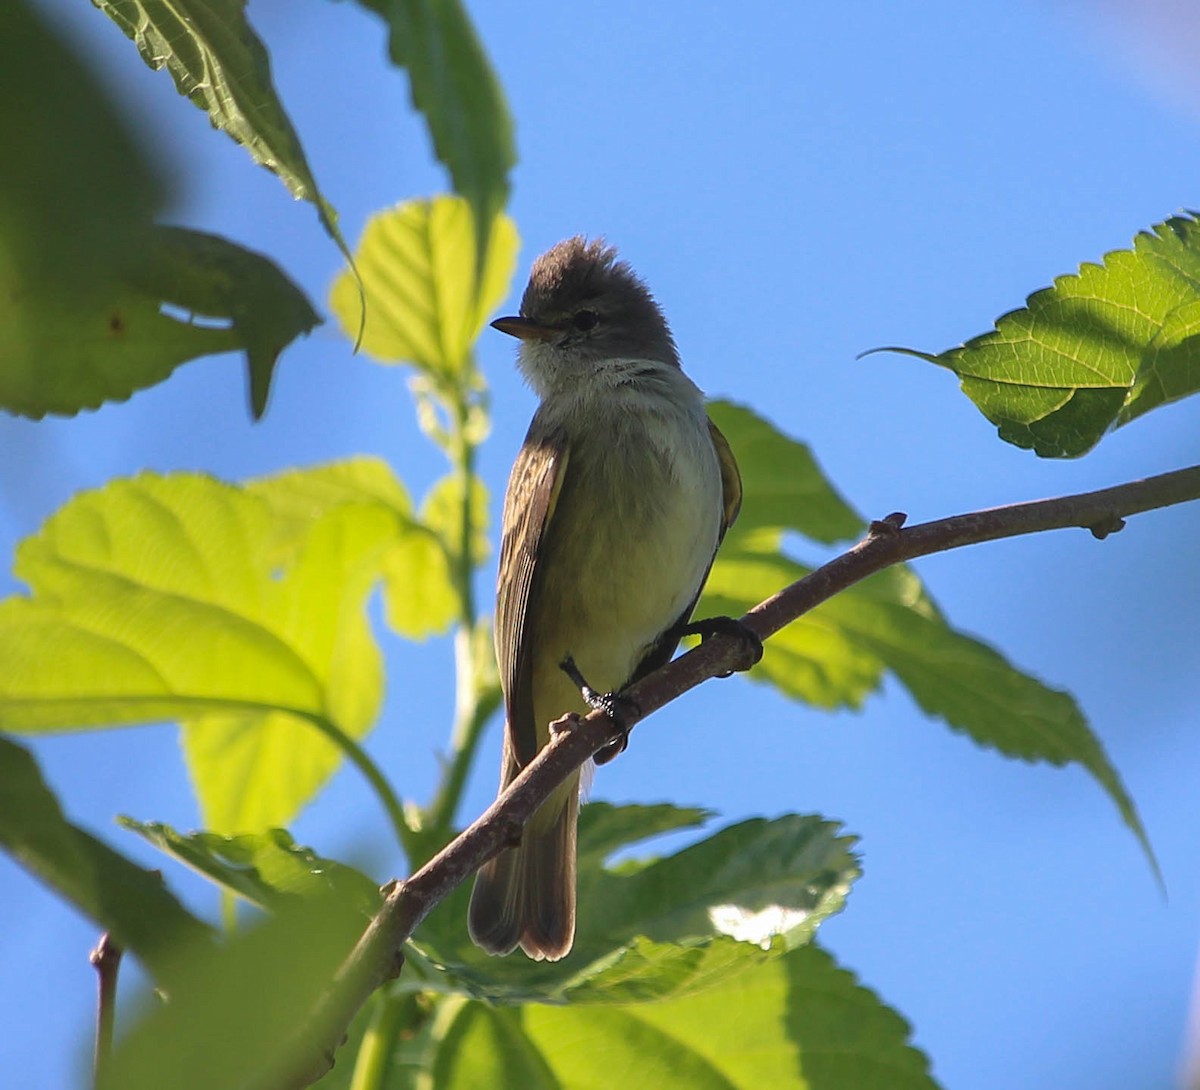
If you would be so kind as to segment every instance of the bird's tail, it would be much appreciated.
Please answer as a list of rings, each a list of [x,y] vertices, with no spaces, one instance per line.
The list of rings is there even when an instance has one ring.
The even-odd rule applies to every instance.
[[[578,777],[572,777],[552,794],[525,826],[520,844],[505,850],[478,871],[469,908],[469,930],[472,940],[489,954],[506,955],[519,946],[534,960],[558,960],[570,951],[574,938],[576,907],[576,831],[579,802]]]

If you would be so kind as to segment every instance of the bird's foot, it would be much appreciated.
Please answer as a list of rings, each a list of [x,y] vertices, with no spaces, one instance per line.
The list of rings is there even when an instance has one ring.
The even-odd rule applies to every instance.
[[[720,676],[727,677],[733,673],[748,670],[761,660],[764,652],[762,640],[753,630],[740,620],[727,616],[717,616],[692,622],[682,627],[680,635],[698,635],[703,641],[717,635],[727,635],[739,642],[738,655],[730,670],[725,672]]]
[[[629,718],[640,716],[640,709],[635,701],[617,692],[600,693],[589,685],[576,664],[572,656],[568,655],[558,666],[578,688],[585,703],[594,710],[602,711],[609,717],[620,732],[619,736],[599,750],[593,757],[595,765],[607,764],[627,748],[630,728],[627,724]]]

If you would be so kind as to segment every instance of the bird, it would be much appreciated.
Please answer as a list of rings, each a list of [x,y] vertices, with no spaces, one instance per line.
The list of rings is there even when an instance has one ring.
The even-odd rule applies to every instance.
[[[504,502],[494,634],[506,719],[500,777],[501,792],[549,741],[551,721],[596,705],[581,693],[580,681],[610,697],[669,661],[684,634],[725,532],[738,516],[742,490],[737,463],[726,439],[708,417],[703,392],[685,375],[667,319],[644,282],[605,240],[575,236],[554,246],[535,260],[517,315],[495,319],[491,326],[520,340],[516,365],[540,401],[510,474]],[[518,844],[505,849],[477,871],[467,924],[472,941],[488,953],[505,956],[519,947],[533,960],[558,960],[572,950],[576,920],[576,830],[580,799],[580,772],[554,790],[526,824]]]

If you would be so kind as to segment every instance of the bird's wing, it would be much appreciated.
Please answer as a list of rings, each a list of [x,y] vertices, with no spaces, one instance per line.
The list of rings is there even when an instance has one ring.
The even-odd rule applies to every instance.
[[[497,594],[495,638],[497,657],[504,695],[510,745],[519,764],[523,766],[537,754],[538,742],[533,707],[531,645],[526,629],[537,591],[539,559],[562,485],[568,460],[567,436],[559,429],[543,435],[536,417],[511,471],[504,508]]]
[[[735,457],[726,438],[710,418],[708,421],[709,433],[718,457],[721,473],[723,492],[723,517],[721,533],[721,540],[738,517],[742,501],[742,481]]]

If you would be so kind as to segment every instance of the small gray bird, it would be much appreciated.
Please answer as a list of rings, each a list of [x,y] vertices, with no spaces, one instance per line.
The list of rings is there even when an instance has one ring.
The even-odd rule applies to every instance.
[[[576,237],[558,244],[535,261],[518,316],[498,318],[492,326],[521,340],[517,365],[541,401],[510,475],[504,506],[497,594],[495,639],[507,719],[501,770],[502,791],[549,740],[549,723],[568,712],[587,712],[580,690],[560,666],[569,658],[596,691],[614,693],[665,663],[677,647],[721,542],[740,506],[741,484],[736,462],[724,437],[707,417],[703,394],[684,374],[667,320],[643,282],[604,242]],[[520,845],[506,850],[477,872],[468,925],[473,940],[490,954],[508,954],[519,945],[531,959],[559,959],[572,949],[576,912],[576,827],[579,803],[579,775],[558,788],[526,825]]]

